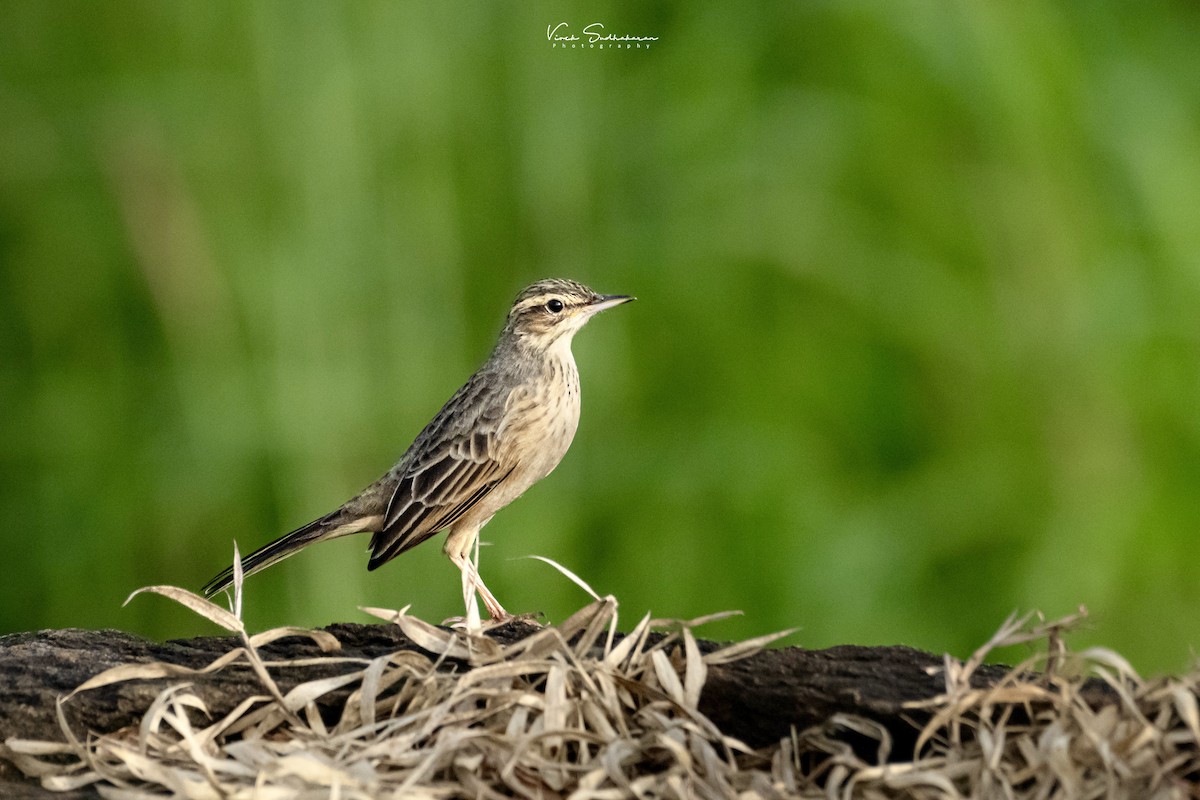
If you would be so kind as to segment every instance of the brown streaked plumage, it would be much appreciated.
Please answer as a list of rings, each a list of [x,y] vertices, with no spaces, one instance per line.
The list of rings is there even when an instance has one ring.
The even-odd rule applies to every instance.
[[[388,472],[338,509],[289,533],[242,559],[242,570],[248,575],[266,568],[313,543],[355,533],[372,532],[369,569],[374,569],[443,530],[450,531],[443,550],[478,591],[493,619],[508,615],[482,582],[469,555],[481,528],[500,510],[553,470],[568,450],[578,424],[580,405],[579,380],[570,345],[574,334],[597,312],[635,299],[624,295],[601,295],[574,281],[550,278],[531,285],[517,295],[497,343],[486,363],[455,393]],[[232,566],[210,580],[203,590],[209,597],[232,584]]]

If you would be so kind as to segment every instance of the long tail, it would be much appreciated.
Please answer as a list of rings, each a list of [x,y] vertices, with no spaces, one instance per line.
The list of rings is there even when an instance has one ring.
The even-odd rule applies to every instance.
[[[348,518],[343,509],[339,509],[296,529],[242,558],[241,565],[244,577],[259,572],[294,554],[310,544],[368,530],[376,520],[369,518]],[[232,585],[234,569],[230,566],[210,580],[202,589],[204,596],[210,597]]]

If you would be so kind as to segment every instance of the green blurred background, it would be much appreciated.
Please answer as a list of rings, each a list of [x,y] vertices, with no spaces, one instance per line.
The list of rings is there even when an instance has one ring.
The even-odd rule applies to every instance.
[[[1063,615],[1086,603],[1092,618],[1072,643],[1114,646],[1146,672],[1184,669],[1200,637],[1200,8],[1193,2],[813,2],[744,4],[7,2],[0,14],[0,632],[63,626],[117,627],[161,638],[213,632],[206,622],[159,597],[120,603],[137,586],[164,583],[196,588],[229,561],[234,537],[246,551],[334,507],[382,473],[489,351],[511,297],[532,279],[562,275],[641,299],[597,320],[575,340],[586,398],[580,431],[562,467],[486,528],[483,573],[508,608],[563,618],[587,597],[530,553],[556,559],[620,601],[624,621],[742,609],[746,616],[705,631],[726,639],[800,625],[795,644],[904,643],[965,656],[1016,609]],[[247,620],[252,628],[365,619],[356,606],[404,606],[433,621],[461,612],[457,575],[436,541],[367,574],[364,536],[323,544],[247,582]],[[551,49],[545,28],[559,21],[660,38],[647,50]]]

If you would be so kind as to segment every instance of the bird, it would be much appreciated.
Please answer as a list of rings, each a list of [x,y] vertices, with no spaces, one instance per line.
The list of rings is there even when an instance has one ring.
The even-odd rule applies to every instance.
[[[481,529],[501,510],[558,466],[572,442],[580,417],[580,381],[571,346],[574,335],[597,313],[637,299],[627,295],[603,295],[574,280],[545,279],[528,286],[516,296],[490,357],[451,397],[412,442],[396,464],[380,478],[333,511],[286,534],[240,559],[244,576],[261,571],[315,543],[354,534],[371,533],[368,570],[373,570],[446,529],[443,551],[462,574],[465,595],[474,587],[493,620],[506,620],[510,616],[484,584],[470,555]],[[233,584],[233,565],[212,578],[201,590],[209,598]]]

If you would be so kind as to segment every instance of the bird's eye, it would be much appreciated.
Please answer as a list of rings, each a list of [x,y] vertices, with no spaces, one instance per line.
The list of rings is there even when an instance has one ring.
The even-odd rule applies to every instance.
[[[555,314],[560,313],[564,308],[563,302],[556,298],[548,301],[545,305],[546,310]]]

